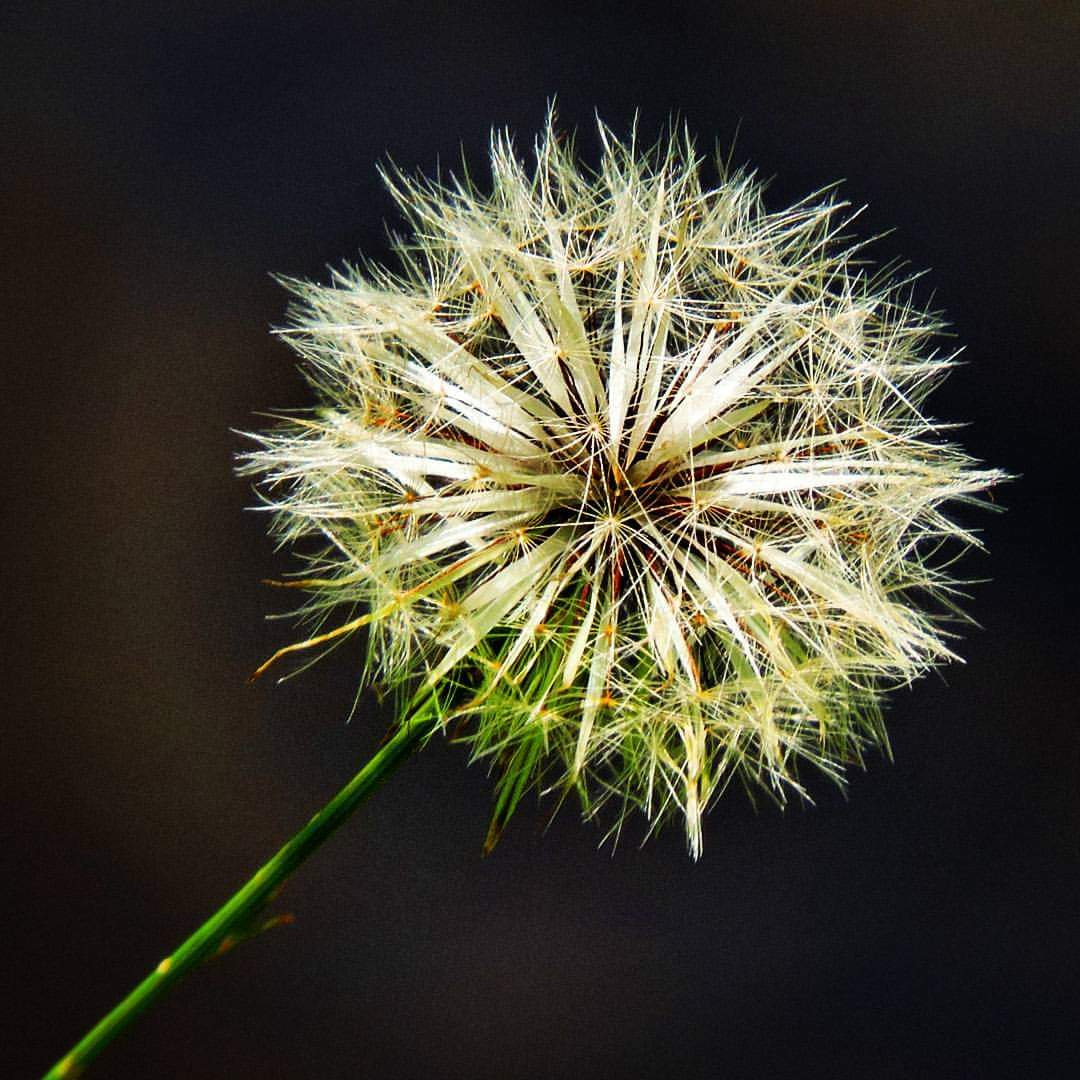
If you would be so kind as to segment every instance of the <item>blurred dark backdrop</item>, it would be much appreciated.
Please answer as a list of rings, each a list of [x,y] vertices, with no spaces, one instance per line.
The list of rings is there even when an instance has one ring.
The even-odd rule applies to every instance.
[[[258,579],[286,571],[230,462],[258,411],[308,402],[288,351],[268,335],[287,302],[270,271],[313,277],[360,251],[380,257],[393,210],[374,169],[387,154],[408,168],[483,162],[490,127],[510,125],[526,152],[551,95],[590,153],[594,110],[624,131],[637,107],[647,134],[677,110],[708,146],[715,137],[770,176],[774,208],[839,177],[851,202],[869,202],[862,233],[896,228],[874,250],[931,269],[922,294],[950,314],[968,361],[935,397],[935,414],[967,422],[966,447],[1024,478],[998,492],[1008,513],[981,517],[992,554],[969,559],[978,629],[961,644],[968,660],[896,697],[889,714],[896,758],[853,776],[848,800],[817,783],[815,807],[753,810],[734,792],[709,816],[704,860],[690,864],[677,829],[639,850],[633,829],[613,856],[567,807],[545,835],[542,810],[524,808],[492,858],[481,860],[491,784],[442,743],[410,762],[289,886],[276,907],[297,919],[205,968],[101,1059],[100,1077],[951,1077],[1080,1075],[1080,1041],[1071,1004],[1080,983],[1080,812],[1075,542],[1080,140],[1080,10],[1075,3],[659,3],[635,13],[534,4],[8,3],[3,13],[4,330],[15,334],[4,379],[3,895],[1,1073],[33,1077],[198,923],[357,768],[389,722],[365,695],[350,725],[360,643],[286,684],[244,685],[249,672],[292,633],[264,616],[287,606]]]

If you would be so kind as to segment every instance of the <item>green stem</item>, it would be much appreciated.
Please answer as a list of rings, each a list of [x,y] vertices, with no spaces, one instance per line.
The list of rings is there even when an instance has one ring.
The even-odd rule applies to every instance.
[[[263,866],[231,898],[109,1012],[46,1074],[44,1080],[72,1080],[128,1025],[179,980],[213,954],[250,933],[253,917],[273,896],[284,882],[352,813],[371,791],[379,785],[419,744],[439,726],[428,699],[373,756],[354,778]]]

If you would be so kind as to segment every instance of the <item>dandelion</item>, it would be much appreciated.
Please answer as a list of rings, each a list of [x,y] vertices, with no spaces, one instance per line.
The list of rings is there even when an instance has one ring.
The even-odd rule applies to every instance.
[[[719,183],[703,186],[700,157],[685,132],[644,150],[599,125],[604,156],[595,172],[582,167],[549,118],[527,169],[506,134],[492,137],[490,194],[464,179],[441,183],[388,172],[386,179],[412,230],[395,243],[401,268],[346,267],[326,286],[290,281],[300,300],[285,336],[300,355],[322,405],[265,435],[248,459],[282,542],[315,542],[302,613],[320,623],[316,635],[277,654],[330,645],[366,626],[369,678],[384,688],[434,694],[439,718],[500,771],[490,845],[528,789],[578,794],[587,817],[612,803],[615,833],[635,808],[654,826],[674,814],[684,821],[691,854],[702,852],[702,814],[733,778],[782,800],[803,787],[808,765],[836,780],[872,746],[888,747],[879,704],[883,693],[954,657],[945,616],[959,615],[949,564],[977,538],[942,514],[942,503],[972,500],[1004,474],[976,466],[922,410],[923,400],[955,360],[936,344],[943,324],[911,302],[910,283],[871,272],[845,232],[854,215],[827,189],[783,211],[768,211],[755,175],[719,162]]]
[[[613,805],[612,834],[638,809],[651,825],[681,817],[693,857],[702,853],[702,814],[734,778],[781,801],[804,788],[809,766],[842,783],[845,767],[886,743],[881,697],[954,656],[947,619],[961,618],[952,562],[978,538],[943,515],[943,503],[972,501],[1006,474],[977,466],[921,408],[956,357],[938,348],[941,322],[912,303],[910,283],[871,272],[845,231],[854,215],[826,189],[783,211],[767,211],[755,175],[718,162],[719,183],[703,187],[700,158],[684,132],[643,150],[600,125],[603,159],[595,172],[580,166],[548,116],[531,171],[520,162],[507,135],[493,137],[491,194],[464,180],[439,183],[392,173],[385,176],[413,231],[396,243],[401,268],[344,268],[327,286],[290,282],[300,300],[285,331],[322,403],[262,435],[241,468],[257,475],[280,542],[303,546],[310,569],[285,584],[308,592],[300,613],[316,623],[314,635],[274,655],[317,654],[366,629],[368,681],[399,696],[402,723],[357,775],[192,935],[160,963],[48,1072],[46,1080],[74,1076],[156,999],[200,963],[289,918],[264,912],[285,881],[420,742],[448,728],[499,771],[489,848],[527,791],[579,795],[587,817]]]

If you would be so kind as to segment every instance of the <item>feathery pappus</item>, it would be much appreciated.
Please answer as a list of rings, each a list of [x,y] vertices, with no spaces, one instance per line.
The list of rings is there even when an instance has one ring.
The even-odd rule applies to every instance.
[[[679,815],[695,858],[702,847],[701,814],[733,777],[785,799],[808,764],[836,779],[871,746],[887,747],[881,695],[953,657],[945,618],[959,615],[950,564],[978,539],[943,514],[943,503],[973,500],[1005,474],[977,466],[923,410],[924,399],[955,359],[939,349],[940,319],[913,304],[910,284],[867,269],[861,246],[843,235],[852,216],[829,189],[779,212],[767,209],[756,176],[718,161],[719,181],[704,185],[700,158],[685,131],[644,150],[602,125],[600,167],[584,167],[550,118],[526,167],[506,134],[492,136],[490,192],[466,180],[431,181],[389,172],[385,178],[412,231],[396,243],[400,267],[346,267],[328,285],[289,282],[299,299],[286,335],[321,403],[264,435],[243,468],[261,475],[261,491],[281,541],[310,543],[304,614],[319,621],[317,634],[278,653],[322,647],[366,626],[370,677],[383,686],[433,690],[476,756],[500,769],[491,843],[527,790],[577,791],[589,817],[606,803],[615,807],[613,831],[636,808],[653,824]]]

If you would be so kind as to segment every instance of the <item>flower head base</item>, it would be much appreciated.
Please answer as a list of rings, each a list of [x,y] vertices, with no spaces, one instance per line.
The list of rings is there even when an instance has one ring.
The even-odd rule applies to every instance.
[[[282,540],[318,540],[306,612],[321,619],[348,610],[335,627],[289,649],[312,647],[367,625],[372,671],[385,686],[436,686],[447,717],[460,718],[476,755],[502,763],[493,837],[530,785],[579,792],[587,814],[612,800],[618,824],[636,806],[655,824],[673,811],[684,817],[692,854],[701,852],[701,814],[733,776],[783,797],[800,786],[799,765],[809,761],[837,780],[868,745],[886,745],[878,698],[951,656],[936,610],[955,610],[943,546],[977,542],[939,512],[945,500],[968,499],[1001,478],[941,439],[943,426],[923,417],[920,403],[953,360],[932,348],[938,321],[910,305],[904,285],[869,276],[840,236],[843,204],[820,193],[782,212],[767,212],[754,176],[722,168],[718,186],[703,190],[693,144],[683,135],[643,152],[600,127],[605,152],[598,172],[585,171],[548,122],[530,172],[518,161],[506,136],[492,139],[493,192],[393,176],[387,181],[415,231],[397,245],[403,270],[346,269],[328,286],[290,283],[302,300],[289,335],[324,406],[261,439],[247,466],[265,475],[263,492]]]

